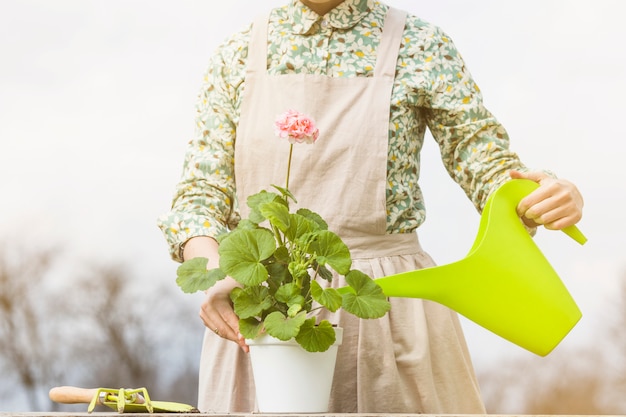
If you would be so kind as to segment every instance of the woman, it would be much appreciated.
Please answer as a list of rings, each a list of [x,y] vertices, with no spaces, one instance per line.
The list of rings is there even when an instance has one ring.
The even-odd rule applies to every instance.
[[[419,184],[419,154],[427,126],[441,148],[442,159],[452,178],[460,185],[480,211],[492,191],[512,177],[536,180],[541,186],[518,205],[518,213],[530,228],[542,224],[551,229],[560,229],[577,222],[582,216],[582,198],[574,185],[539,171],[529,171],[509,148],[507,132],[483,106],[481,95],[451,40],[435,26],[372,0],[294,0],[226,41],[212,58],[198,102],[197,134],[188,147],[183,174],[170,212],[158,220],[176,261],[207,256],[210,269],[218,265],[216,236],[233,226],[246,211],[245,197],[282,180],[285,156],[276,151],[272,123],[275,117],[291,107],[314,118],[321,132],[314,149],[323,156],[308,159],[305,152],[294,152],[290,188],[301,205],[320,213],[351,248],[355,268],[376,277],[435,265],[421,248],[415,232],[426,216]],[[457,315],[437,303],[408,299],[392,299],[391,313],[379,320],[360,320],[339,314],[329,317],[344,328],[344,341],[339,353],[330,407],[330,412],[460,414],[485,412]],[[229,277],[208,290],[199,314],[207,328],[201,361],[199,407],[204,412],[251,412],[254,408],[254,389],[246,353],[248,348],[238,331],[238,322],[228,295],[235,284]]]

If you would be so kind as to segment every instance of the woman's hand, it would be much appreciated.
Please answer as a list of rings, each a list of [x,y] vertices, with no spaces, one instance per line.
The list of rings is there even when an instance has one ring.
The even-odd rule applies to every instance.
[[[231,340],[238,344],[245,353],[250,350],[243,337],[239,332],[239,317],[235,314],[230,297],[230,292],[239,284],[233,279],[227,276],[205,292],[206,296],[202,303],[199,314],[205,326],[218,335],[226,339]],[[183,256],[184,259],[191,259],[195,257],[204,257],[208,258],[207,270],[219,267],[218,243],[213,239],[208,237],[194,237],[185,244]]]
[[[541,186],[521,200],[517,207],[517,212],[527,226],[532,227],[543,225],[548,229],[559,230],[575,224],[582,218],[583,198],[576,186],[572,183],[563,179],[555,179],[542,172],[523,172],[512,170],[509,175],[514,179],[528,179],[536,182]]]
[[[246,354],[250,350],[243,337],[239,332],[239,318],[234,312],[230,298],[230,293],[238,284],[234,279],[227,277],[214,285],[213,287],[206,291],[206,296],[201,306],[200,312],[200,316],[205,326],[223,338],[233,341],[239,345]]]

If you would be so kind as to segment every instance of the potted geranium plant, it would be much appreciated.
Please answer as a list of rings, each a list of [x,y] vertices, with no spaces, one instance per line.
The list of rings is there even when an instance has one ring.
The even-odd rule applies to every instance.
[[[230,293],[234,309],[239,318],[240,333],[251,341],[265,334],[282,341],[294,341],[308,352],[325,352],[336,342],[336,331],[328,320],[318,321],[312,312],[323,307],[334,313],[340,308],[361,318],[380,318],[390,309],[390,304],[381,289],[372,278],[360,271],[352,269],[352,262],[349,249],[339,236],[328,229],[327,223],[316,213],[306,208],[290,211],[290,203],[297,200],[288,189],[292,153],[295,142],[313,144],[319,136],[313,119],[290,109],[275,121],[277,136],[290,140],[290,149],[285,188],[272,184],[273,191],[262,190],[246,199],[250,210],[249,218],[241,220],[235,229],[219,237],[219,269],[206,270],[208,258],[195,258],[184,262],[178,269],[177,283],[184,292],[204,291],[228,275],[241,284]],[[348,285],[341,291],[331,288],[324,289],[317,280],[333,280],[331,269],[344,277]],[[285,411],[281,410],[260,410],[265,411]]]

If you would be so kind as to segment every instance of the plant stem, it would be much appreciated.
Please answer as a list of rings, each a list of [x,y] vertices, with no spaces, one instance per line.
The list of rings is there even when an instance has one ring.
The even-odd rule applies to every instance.
[[[280,247],[280,245],[283,245],[283,241],[282,236],[279,229],[274,225],[270,223],[272,230],[274,234],[275,239]]]
[[[293,148],[293,143],[290,144],[290,149],[289,154],[287,171],[286,182],[285,188],[288,189],[289,185],[290,172],[292,156]]]

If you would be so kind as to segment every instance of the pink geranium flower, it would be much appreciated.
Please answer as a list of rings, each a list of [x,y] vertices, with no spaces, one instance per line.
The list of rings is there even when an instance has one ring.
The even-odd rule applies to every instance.
[[[294,143],[300,143],[313,144],[317,139],[319,135],[319,131],[313,119],[295,110],[287,110],[285,113],[277,117],[275,121],[275,133],[280,138],[287,138],[290,144],[287,170],[286,183],[285,189],[288,189],[291,166],[291,162]]]
[[[300,143],[313,144],[317,139],[319,135],[319,131],[313,119],[295,110],[289,110],[276,118],[275,125],[275,132],[278,137],[283,138],[287,138],[291,144]]]

